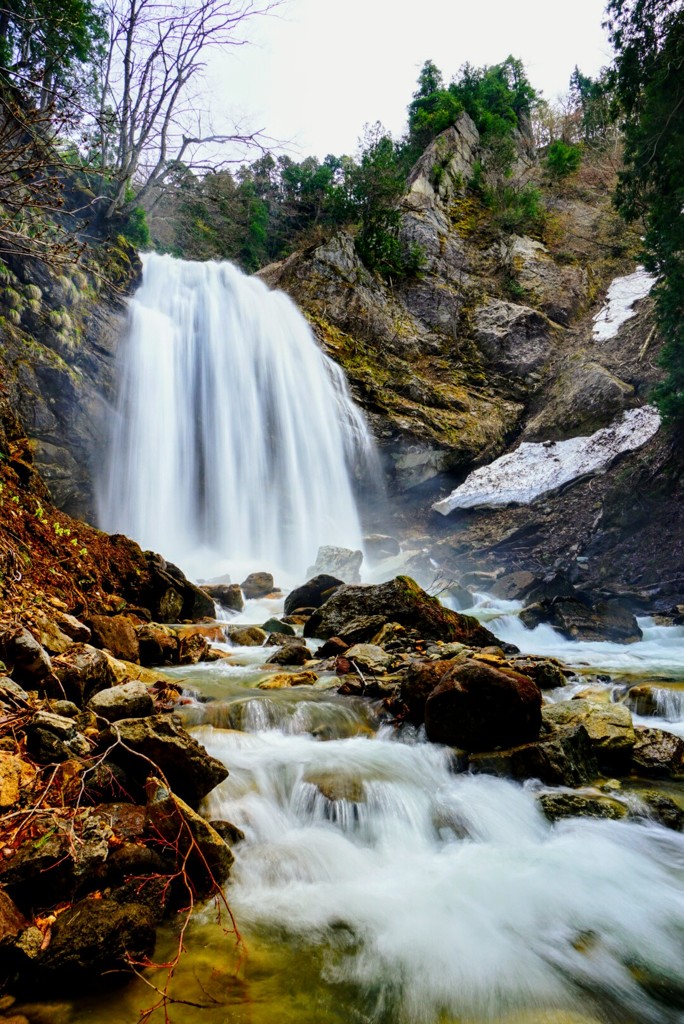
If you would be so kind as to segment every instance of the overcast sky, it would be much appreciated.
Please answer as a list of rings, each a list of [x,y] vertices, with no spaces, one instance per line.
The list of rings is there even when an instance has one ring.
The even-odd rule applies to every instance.
[[[218,106],[243,115],[274,138],[289,142],[288,151],[294,156],[354,153],[365,122],[379,121],[398,137],[405,127],[406,111],[422,64],[429,58],[442,70],[446,84],[466,61],[478,66],[499,63],[510,53],[523,60],[532,84],[551,100],[566,90],[574,64],[591,76],[610,61],[610,47],[602,27],[605,0],[413,0],[412,4],[396,0],[286,0],[276,15],[253,21],[246,32],[253,43],[214,60],[210,86]]]

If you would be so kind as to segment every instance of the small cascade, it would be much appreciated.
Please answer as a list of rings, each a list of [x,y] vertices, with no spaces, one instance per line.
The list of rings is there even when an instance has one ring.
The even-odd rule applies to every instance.
[[[290,299],[227,263],[197,263],[151,254],[143,256],[143,282],[130,304],[130,333],[123,351],[119,405],[99,497],[99,525],[111,532],[122,532],[180,564],[191,575],[214,576],[229,566],[235,569],[276,568],[286,574],[304,573],[322,543],[360,548],[362,538],[352,479],[366,485],[379,475],[374,446],[362,414],[351,399],[342,370],[321,352],[307,323]]]

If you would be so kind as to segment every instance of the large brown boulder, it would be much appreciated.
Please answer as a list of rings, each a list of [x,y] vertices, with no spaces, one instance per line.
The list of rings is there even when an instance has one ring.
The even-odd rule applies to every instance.
[[[347,627],[353,620],[375,617],[384,622],[395,622],[415,629],[425,639],[437,639],[462,642],[470,646],[483,647],[498,644],[498,640],[473,617],[461,615],[444,607],[437,598],[429,596],[411,577],[400,576],[380,585],[343,585],[318,609],[313,613],[304,628],[304,635],[326,639],[337,635],[347,640]],[[372,637],[355,637],[353,642],[361,642]]]
[[[263,571],[249,574],[246,578],[240,585],[244,597],[248,599],[256,599],[264,597],[273,592],[275,587],[273,575]]]
[[[404,712],[410,720],[418,724],[422,723],[424,717],[425,705],[429,695],[441,682],[445,675],[458,664],[463,662],[463,658],[458,662],[453,659],[448,660],[426,661],[417,660],[412,662],[400,681],[399,692],[400,711]]]
[[[482,751],[522,744],[538,738],[541,726],[541,690],[527,677],[510,671],[504,672],[483,663],[469,661],[448,671],[428,697],[425,706],[425,728],[429,740],[458,747],[468,751]]]
[[[140,658],[139,646],[135,628],[130,618],[124,615],[107,616],[103,615],[92,615],[89,620],[93,646],[108,649],[115,658],[138,664]]]
[[[155,716],[120,721],[111,725],[111,737],[106,739],[107,745],[118,739],[119,743],[112,751],[110,756],[134,778],[143,781],[152,773],[155,765],[162,772],[173,791],[193,807],[197,807],[204,796],[228,776],[228,771],[222,763],[212,756],[178,724],[171,717]]]

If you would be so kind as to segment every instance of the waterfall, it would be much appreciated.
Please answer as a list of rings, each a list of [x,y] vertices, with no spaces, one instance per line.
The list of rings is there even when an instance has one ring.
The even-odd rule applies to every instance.
[[[352,474],[367,480],[376,472],[373,443],[361,412],[351,400],[342,370],[322,353],[301,313],[284,293],[276,292],[227,263],[183,261],[151,253],[143,257],[143,282],[130,303],[130,331],[122,354],[119,402],[99,496],[99,525],[111,532],[122,532],[176,562],[190,575],[214,576],[227,570],[277,569],[286,574],[303,574],[322,544],[361,547],[361,527],[352,485]]]

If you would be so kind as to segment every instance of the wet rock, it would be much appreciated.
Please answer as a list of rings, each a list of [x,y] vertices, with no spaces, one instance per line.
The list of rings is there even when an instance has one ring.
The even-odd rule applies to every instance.
[[[208,823],[229,847],[245,840],[245,834],[242,830],[232,823],[224,820],[212,820]]]
[[[242,591],[238,584],[217,584],[215,585],[203,585],[201,589],[216,603],[226,610],[237,612],[241,612],[244,607],[244,599]]]
[[[271,632],[268,636],[264,644],[265,647],[281,647],[287,644],[294,644],[298,643],[302,646],[305,642],[302,638],[291,634],[275,632]]]
[[[507,750],[470,754],[468,758],[468,768],[472,771],[521,780],[538,779],[547,784],[573,787],[586,785],[594,779],[598,770],[595,754],[584,725],[567,728],[561,728],[545,733],[537,742],[524,744]]]
[[[212,756],[168,715],[122,720],[111,725],[111,739],[105,739],[107,745],[117,739],[121,741],[109,756],[134,778],[144,780],[156,766],[163,773],[174,792],[194,808],[217,785],[227,777],[228,771],[222,763]]]
[[[314,565],[307,570],[307,576],[314,577],[321,575],[329,575],[338,578],[346,583],[360,583],[360,569],[363,559],[363,551],[329,545],[319,547]]]
[[[632,812],[632,817],[643,818],[653,821],[675,831],[684,832],[684,810],[670,797],[655,790],[639,791],[639,797],[643,804],[643,812],[637,811]]]
[[[350,646],[359,643],[368,642],[375,639],[382,631],[387,624],[385,618],[381,615],[363,615],[347,621],[342,627],[342,634],[340,638]],[[307,636],[306,626],[304,632]]]
[[[112,722],[127,718],[137,718],[152,714],[154,709],[154,701],[146,685],[138,681],[132,681],[97,693],[89,702],[89,708],[98,716]]]
[[[632,751],[631,767],[634,773],[641,776],[656,777],[684,776],[684,740],[671,733],[659,729],[637,726],[635,730],[635,741]]]
[[[298,637],[295,642],[286,643],[267,659],[267,664],[302,666],[312,658],[312,653]]]
[[[103,615],[92,615],[89,620],[89,625],[92,632],[92,640],[93,646],[107,649],[115,658],[125,660],[132,663],[136,663],[140,661],[139,643],[134,626],[130,618],[124,615],[107,616]]]
[[[8,752],[0,751],[0,812],[18,808],[28,797],[31,792],[36,776],[36,769],[27,761],[20,757]]]
[[[534,574],[526,571],[516,571],[502,576],[487,587],[487,591],[496,597],[505,600],[518,600],[522,599],[538,584],[539,580]]]
[[[67,698],[81,707],[96,693],[114,685],[115,677],[106,654],[101,650],[86,644],[74,644],[63,654],[53,660],[53,670]]]
[[[196,632],[184,632],[179,635],[178,662],[181,665],[194,665],[205,659],[210,647],[206,637],[200,633]]]
[[[516,671],[531,678],[542,690],[549,690],[564,686],[567,682],[567,674],[560,662],[553,658],[547,658],[534,656],[508,658],[507,664]]]
[[[448,672],[466,659],[462,658],[459,662],[452,659],[432,661],[412,661],[400,682],[398,697],[401,705],[399,710],[406,712],[409,719],[417,724],[422,723],[424,716],[425,704],[429,695],[437,686]]]
[[[544,706],[543,713],[544,722],[555,728],[581,725],[585,728],[600,764],[615,767],[628,766],[635,740],[635,733],[630,712],[623,704],[596,704],[582,700],[570,700]]]
[[[236,626],[228,625],[223,627],[231,643],[237,646],[262,646],[267,639],[267,635],[261,628],[254,626]]]
[[[50,987],[63,989],[76,984],[97,983],[99,976],[111,972],[130,972],[130,962],[143,962],[153,954],[156,936],[153,918],[149,909],[141,904],[129,903],[122,904],[110,897],[89,896],[79,901],[58,916],[52,927],[51,941],[40,958],[41,975],[48,980]]]
[[[541,727],[541,691],[528,677],[510,672],[506,673],[485,664],[466,662],[449,670],[428,697],[425,706],[425,726],[427,737],[432,741],[472,751],[492,750],[497,747],[510,747],[536,739]]]
[[[321,608],[314,612],[304,628],[304,636],[315,636],[325,639],[335,634],[350,642],[349,624],[360,617],[379,617],[383,623],[395,622],[416,630],[426,639],[437,639],[462,642],[474,647],[482,647],[497,643],[496,637],[472,617],[459,614],[443,607],[437,599],[430,596],[409,577],[399,576],[389,582],[377,585],[356,586],[346,585],[338,589]],[[353,642],[363,642],[372,636],[356,637]]]
[[[139,659],[142,664],[148,666],[160,666],[178,664],[179,641],[177,636],[170,628],[154,623],[140,626],[136,631],[139,650]]]
[[[0,635],[0,656],[8,668],[11,676],[15,681],[30,688],[38,688],[52,676],[52,664],[49,655],[26,628],[19,625],[4,630]]]
[[[338,637],[331,637],[318,648],[316,653],[318,657],[323,658],[337,657],[339,655],[344,653],[349,647],[348,643]]]
[[[343,585],[343,580],[331,575],[323,573],[312,577],[303,585],[292,590],[285,598],[284,607],[285,614],[288,615],[300,608],[311,610],[317,608],[327,600],[337,588]]]
[[[72,719],[41,711],[36,714],[26,728],[28,747],[33,757],[40,763],[50,763],[62,761],[75,757],[87,757],[91,751],[89,742],[77,729],[75,723]]]
[[[587,817],[603,819],[619,820],[626,817],[628,812],[626,805],[610,797],[598,794],[591,794],[560,792],[540,793],[537,799],[546,817],[552,822],[571,817]]]
[[[144,554],[148,572],[148,579],[142,603],[151,610],[156,621],[164,623],[170,623],[188,620],[195,621],[205,618],[214,618],[214,603],[207,594],[189,581],[178,567],[166,561],[156,553],[147,550]]]
[[[363,779],[347,776],[341,776],[335,773],[315,772],[307,771],[303,777],[303,781],[312,785],[329,801],[333,802],[340,801],[348,801],[354,803],[363,803],[366,799],[365,788]]]
[[[678,714],[671,715],[666,713],[667,704],[675,705],[677,712],[679,703],[684,709],[684,691],[678,691],[668,687],[659,686],[654,684],[644,683],[630,688],[623,700],[626,705],[634,713],[641,716],[650,716],[661,715],[669,719],[679,718]]]
[[[382,674],[388,671],[394,659],[378,645],[362,643],[348,648],[344,655],[354,667],[363,673],[374,675]]]
[[[363,546],[369,559],[377,561],[400,554],[400,545],[397,539],[391,536],[380,534],[371,534],[363,538]]]
[[[274,690],[306,685],[307,686],[313,686],[316,682],[318,677],[316,673],[312,671],[306,671],[297,673],[279,673],[262,680],[258,683],[258,688],[262,690]]]
[[[266,597],[275,590],[274,577],[270,573],[264,572],[256,572],[248,575],[247,577],[240,585],[243,594],[246,599],[256,599]]]
[[[154,832],[167,842],[197,892],[205,895],[216,891],[228,878],[234,859],[233,854],[224,840],[212,826],[166,786],[159,778],[149,778],[146,786],[148,819]]]
[[[289,625],[276,618],[269,618],[261,627],[266,633],[275,634],[279,634],[293,637],[296,635],[294,629]]]
[[[577,591],[574,596],[555,599],[550,602],[543,601],[525,608],[519,617],[527,628],[533,628],[541,622],[548,623],[569,639],[588,641],[609,641],[621,643],[632,643],[642,639],[642,634],[635,617],[627,605],[618,600],[592,602],[590,598]]]

